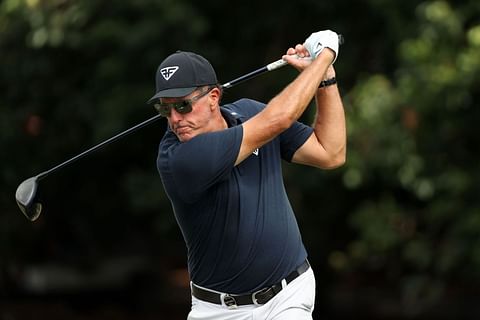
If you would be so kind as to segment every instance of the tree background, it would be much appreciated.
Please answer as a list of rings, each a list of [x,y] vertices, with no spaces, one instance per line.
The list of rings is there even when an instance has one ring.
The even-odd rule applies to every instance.
[[[346,40],[335,63],[348,123],[348,156],[346,166],[329,172],[285,164],[285,181],[318,280],[315,319],[479,319],[480,272],[479,139],[480,4],[477,0],[449,1],[396,1],[380,0],[324,2],[308,0],[282,3],[272,1],[238,2],[166,0],[106,1],[32,0],[2,0],[0,4],[0,319],[185,319],[190,305],[184,246],[154,164],[158,143],[165,129],[165,121],[158,122],[41,181],[41,197],[46,211],[34,224],[23,218],[14,201],[15,188],[25,179],[50,168],[97,143],[154,115],[154,110],[144,103],[154,93],[154,72],[164,57],[178,49],[199,52],[212,62],[222,83],[276,60],[291,46],[303,41],[311,32],[329,28],[343,34]],[[224,104],[245,96],[266,102],[294,78],[297,72],[288,67],[261,76],[225,92]],[[301,120],[309,122],[314,115],[311,108]]]

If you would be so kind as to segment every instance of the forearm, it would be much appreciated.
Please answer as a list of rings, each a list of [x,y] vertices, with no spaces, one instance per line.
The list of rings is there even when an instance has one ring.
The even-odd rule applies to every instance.
[[[322,146],[327,154],[336,162],[342,163],[345,161],[346,151],[346,132],[345,115],[343,105],[337,85],[336,84],[317,89],[315,97],[317,107],[317,111],[313,125],[315,135],[318,141]]]
[[[311,65],[300,73],[298,77],[270,102],[267,108],[270,108],[272,113],[277,113],[289,119],[287,126],[288,127],[301,116],[317,91],[318,86],[323,79],[321,75],[325,74],[326,70],[330,66],[334,53],[328,49],[323,52],[313,61]]]

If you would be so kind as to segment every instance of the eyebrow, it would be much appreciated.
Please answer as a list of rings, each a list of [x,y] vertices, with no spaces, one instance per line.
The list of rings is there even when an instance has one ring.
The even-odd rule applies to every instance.
[[[167,100],[169,101],[168,103],[182,102],[183,101],[187,99],[181,98],[160,98],[160,103],[166,102],[163,100]]]

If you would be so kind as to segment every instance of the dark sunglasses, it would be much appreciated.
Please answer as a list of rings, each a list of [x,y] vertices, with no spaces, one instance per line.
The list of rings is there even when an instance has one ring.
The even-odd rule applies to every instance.
[[[171,109],[174,108],[178,113],[182,114],[186,114],[192,111],[192,104],[196,101],[208,94],[216,86],[210,86],[205,88],[200,94],[189,99],[186,99],[181,101],[165,103],[166,102],[161,102],[154,104],[154,107],[162,117],[169,117],[171,114]]]

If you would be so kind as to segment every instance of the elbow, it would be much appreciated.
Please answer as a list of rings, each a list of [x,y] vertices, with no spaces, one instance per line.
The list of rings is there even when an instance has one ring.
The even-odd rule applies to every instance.
[[[337,168],[343,166],[346,162],[346,146],[344,143],[341,148],[338,151],[333,158],[333,162],[334,168]]]
[[[332,169],[342,167],[346,162],[346,155],[345,153],[340,156],[335,157],[335,159],[336,160],[332,161]]]
[[[322,168],[323,169],[335,169],[343,166],[346,162],[346,151],[344,147],[343,149],[331,156],[328,160],[323,163]]]

